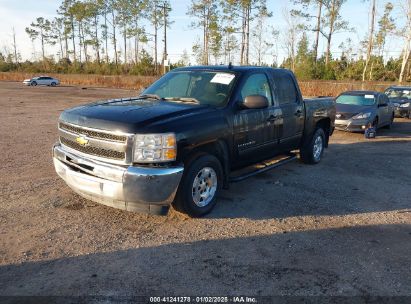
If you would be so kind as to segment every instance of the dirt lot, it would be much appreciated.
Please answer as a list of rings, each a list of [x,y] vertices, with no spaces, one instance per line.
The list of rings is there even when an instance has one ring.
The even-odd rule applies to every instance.
[[[93,100],[136,95],[133,91],[109,89],[82,89],[78,87],[23,87],[18,83],[0,82],[0,150],[2,158],[0,168],[0,295],[102,295],[106,296],[163,295],[411,295],[411,120],[397,119],[392,130],[381,130],[376,140],[365,140],[362,135],[336,132],[322,162],[315,166],[304,165],[298,161],[232,186],[229,191],[223,192],[214,211],[204,219],[192,219],[173,211],[165,217],[143,215],[114,209],[87,201],[74,194],[55,174],[51,158],[51,148],[57,137],[56,126],[59,113],[66,108]]]

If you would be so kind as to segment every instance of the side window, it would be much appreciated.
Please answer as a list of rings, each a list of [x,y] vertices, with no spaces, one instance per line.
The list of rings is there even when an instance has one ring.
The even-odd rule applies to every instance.
[[[298,94],[296,89],[295,84],[291,76],[287,74],[279,75],[277,73],[273,73],[273,78],[275,86],[275,94],[274,94],[278,100],[279,105],[280,104],[297,103],[298,101]]]
[[[390,101],[388,97],[384,94],[383,97],[385,103],[388,104],[390,103]]]
[[[388,103],[384,97],[386,96],[384,95],[379,95],[378,101],[379,100],[378,104],[382,105],[384,104],[388,104]]]
[[[256,73],[248,77],[241,90],[241,98],[243,99],[248,96],[251,95],[261,95],[267,97],[268,100],[270,105],[272,105],[272,99],[270,86],[267,78],[265,74],[260,73]]]

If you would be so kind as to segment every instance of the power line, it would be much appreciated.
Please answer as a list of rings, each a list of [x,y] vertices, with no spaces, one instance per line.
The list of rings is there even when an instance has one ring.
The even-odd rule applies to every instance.
[[[171,9],[166,1],[163,1],[165,2],[161,5],[158,5],[155,7],[160,8],[163,10],[164,26],[164,48],[163,59],[164,75],[166,72],[166,64],[168,55],[167,52],[167,23],[168,11],[172,10]]]

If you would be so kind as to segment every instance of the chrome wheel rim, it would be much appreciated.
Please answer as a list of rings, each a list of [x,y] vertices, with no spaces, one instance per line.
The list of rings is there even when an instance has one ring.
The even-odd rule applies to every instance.
[[[317,136],[314,143],[313,152],[314,159],[317,161],[320,159],[323,148],[323,140],[321,136]]]
[[[217,189],[217,175],[214,169],[210,167],[205,167],[199,171],[196,176],[193,182],[192,189],[192,197],[195,204],[199,207],[204,207],[208,205],[213,199]]]

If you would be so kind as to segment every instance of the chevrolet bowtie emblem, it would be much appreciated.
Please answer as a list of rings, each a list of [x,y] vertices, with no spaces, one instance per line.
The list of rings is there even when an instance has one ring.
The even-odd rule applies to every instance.
[[[86,146],[89,142],[89,140],[84,137],[80,136],[76,138],[76,142],[82,146]]]
[[[341,116],[341,114],[336,114],[336,118],[340,118]]]

